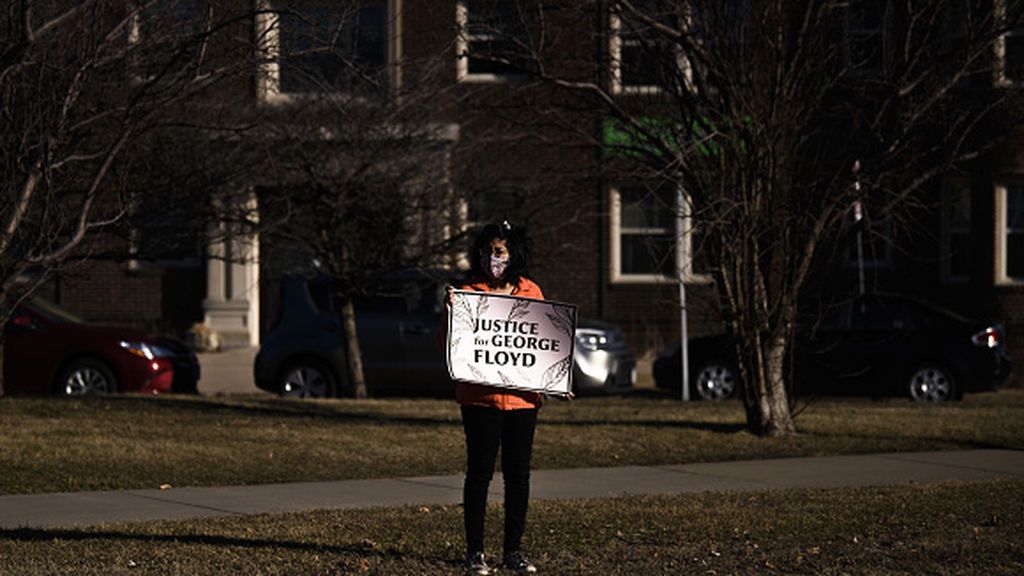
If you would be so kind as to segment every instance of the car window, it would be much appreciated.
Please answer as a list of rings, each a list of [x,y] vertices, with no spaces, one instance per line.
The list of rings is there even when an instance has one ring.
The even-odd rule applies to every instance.
[[[852,329],[862,331],[876,331],[897,330],[909,328],[903,305],[899,302],[873,298],[864,298],[854,303],[851,324]]]
[[[35,309],[38,313],[52,321],[63,323],[81,324],[85,321],[54,303],[39,297],[31,297],[28,301],[31,308]]]
[[[446,291],[446,286],[437,282],[430,281],[418,283],[416,289],[416,305],[415,310],[420,313],[427,314],[439,314],[443,309],[443,304]]]
[[[328,313],[336,311],[335,300],[329,281],[315,279],[308,282],[308,289],[310,296],[315,308],[318,313]]]
[[[359,311],[393,314],[408,314],[412,313],[429,314],[439,314],[442,310],[447,283],[421,275],[413,277],[406,276],[380,279],[366,289],[369,293],[356,299],[356,306]]]
[[[951,321],[961,323],[969,323],[968,319],[950,310],[938,307],[926,302],[914,300],[906,303],[911,312],[916,326],[920,328],[925,328],[942,325]]]
[[[373,286],[369,288],[370,293],[356,298],[356,306],[359,311],[397,315],[406,314],[416,309],[419,305],[420,294],[414,282],[391,279]]]
[[[833,305],[826,309],[818,325],[818,330],[831,331],[848,330],[850,322],[850,314],[852,306],[851,302],[841,302],[841,303]]]
[[[401,314],[406,312],[407,305],[403,297],[391,295],[370,295],[360,297],[354,302],[355,307],[358,312],[366,312],[390,314]]]

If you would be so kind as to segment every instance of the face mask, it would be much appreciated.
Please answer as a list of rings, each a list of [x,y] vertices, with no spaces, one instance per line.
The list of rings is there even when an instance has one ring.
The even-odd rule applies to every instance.
[[[484,255],[483,260],[484,268],[490,271],[491,277],[496,279],[501,278],[507,268],[508,264],[507,258],[503,258],[491,255]]]

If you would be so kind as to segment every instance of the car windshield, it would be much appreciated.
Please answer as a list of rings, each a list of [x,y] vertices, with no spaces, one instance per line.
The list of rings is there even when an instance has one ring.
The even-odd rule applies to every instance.
[[[63,323],[81,324],[85,321],[54,303],[39,297],[31,297],[28,302],[30,306],[37,312],[56,322]]]
[[[914,299],[907,300],[908,301],[930,313],[948,317],[962,323],[969,323],[970,319],[954,311],[923,301]]]

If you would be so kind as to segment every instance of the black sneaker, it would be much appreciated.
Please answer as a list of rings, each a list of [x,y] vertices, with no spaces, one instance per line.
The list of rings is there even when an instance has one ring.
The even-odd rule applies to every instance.
[[[492,574],[492,570],[487,564],[483,552],[476,552],[468,554],[465,565],[466,569],[466,574],[470,576],[487,576]]]
[[[525,557],[520,550],[504,554],[503,564],[504,568],[513,570],[518,574],[533,574],[537,572],[536,567]]]

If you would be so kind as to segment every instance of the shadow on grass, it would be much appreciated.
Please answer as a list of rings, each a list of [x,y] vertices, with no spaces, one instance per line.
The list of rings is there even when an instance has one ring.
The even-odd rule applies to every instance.
[[[440,426],[461,425],[457,411],[453,409],[451,417],[426,415],[422,416],[389,414],[380,412],[352,410],[349,406],[333,404],[326,402],[280,399],[275,397],[235,399],[214,399],[191,396],[168,396],[155,397],[135,396],[118,396],[66,399],[53,399],[49,401],[92,403],[99,409],[117,408],[128,412],[161,412],[176,411],[189,414],[220,415],[234,415],[246,417],[267,417],[303,419],[314,418],[343,421],[362,421],[376,423],[389,423],[419,426]]]
[[[619,421],[611,419],[600,420],[596,419],[582,420],[558,420],[541,418],[537,424],[543,426],[566,427],[589,426],[599,426],[604,427],[611,426],[634,427],[661,429],[685,429],[725,434],[733,434],[746,431],[746,424],[736,423],[710,422],[679,420],[623,420]]]
[[[852,432],[837,433],[801,430],[800,434],[805,437],[827,439],[844,439],[852,441],[862,441],[874,443],[887,442],[895,442],[899,444],[891,448],[896,451],[918,451],[969,450],[995,449],[1002,450],[1022,450],[1021,446],[1012,441],[998,442],[952,438],[939,436],[914,436],[903,434],[871,434]],[[864,446],[869,444],[858,444],[858,446]]]
[[[397,414],[375,411],[369,405],[366,411],[354,409],[349,403],[340,403],[283,399],[277,397],[228,399],[213,399],[191,396],[136,397],[131,396],[112,396],[106,397],[71,399],[53,399],[58,403],[69,402],[92,403],[98,411],[111,408],[132,412],[162,412],[175,411],[194,414],[305,419],[314,418],[330,422],[358,422],[387,425],[391,424],[426,427],[461,427],[461,418],[453,401],[450,416],[436,415]],[[741,423],[708,422],[696,420],[662,420],[622,418],[563,419],[549,417],[541,419],[540,424],[561,427],[618,426],[643,428],[676,429],[688,429],[727,434],[744,431],[747,427]],[[650,398],[675,400],[662,394],[651,394]]]
[[[5,540],[17,542],[87,541],[98,540],[196,545],[253,549],[276,549],[303,552],[326,553],[395,559],[414,560],[460,565],[460,562],[449,557],[416,555],[405,553],[395,550],[381,549],[363,545],[354,545],[346,546],[313,542],[251,538],[201,534],[157,534],[94,530],[21,528],[19,529],[0,529],[0,541]]]

